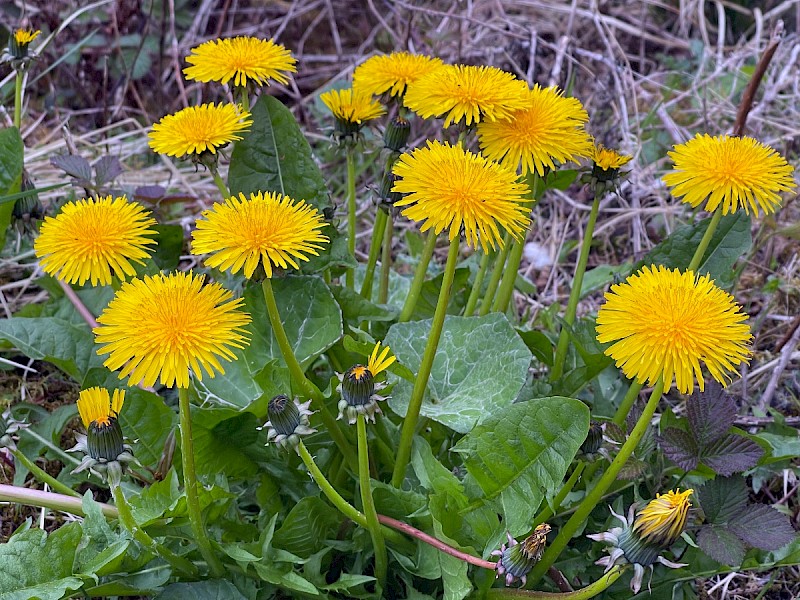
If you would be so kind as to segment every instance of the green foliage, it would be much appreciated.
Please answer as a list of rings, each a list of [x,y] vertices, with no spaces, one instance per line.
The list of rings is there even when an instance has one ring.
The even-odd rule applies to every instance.
[[[8,196],[20,191],[20,187],[22,180],[24,148],[20,134],[16,127],[0,129],[0,249],[5,245],[6,233],[11,222],[14,201],[3,200],[3,197]]]

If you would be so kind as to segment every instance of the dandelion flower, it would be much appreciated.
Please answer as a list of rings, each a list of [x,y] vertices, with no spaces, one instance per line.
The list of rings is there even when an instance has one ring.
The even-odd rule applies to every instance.
[[[392,170],[398,179],[391,191],[408,194],[396,202],[394,206],[407,206],[402,213],[409,218],[422,222],[422,232],[433,227],[436,234],[447,228],[451,242],[458,236],[463,226],[467,242],[472,248],[480,244],[484,251],[502,244],[502,236],[498,225],[518,238],[527,229],[529,208],[525,205],[528,187],[517,180],[517,174],[511,169],[464,150],[461,146],[452,146],[434,141],[427,146],[402,155]]]
[[[339,413],[338,418],[342,418],[346,413],[349,424],[355,424],[358,414],[363,414],[369,420],[375,421],[374,415],[381,412],[378,406],[378,402],[387,399],[375,393],[387,387],[385,383],[376,383],[374,378],[396,361],[396,356],[390,354],[390,348],[387,346],[382,349],[379,341],[374,347],[367,365],[359,364],[355,365],[342,374],[338,375],[340,382],[338,389],[342,398],[338,404]]]
[[[296,60],[284,46],[273,41],[244,36],[239,36],[233,38],[210,40],[192,49],[185,61],[191,65],[183,70],[187,79],[203,82],[217,81],[225,85],[232,79],[235,86],[246,86],[249,78],[260,85],[268,85],[271,79],[283,84],[288,84],[287,73],[296,73]]]
[[[328,242],[328,238],[317,231],[326,225],[321,214],[313,207],[301,200],[296,202],[287,196],[272,192],[263,193],[258,192],[247,198],[242,194],[229,198],[223,203],[215,203],[211,209],[204,211],[193,234],[193,254],[213,254],[204,261],[208,266],[235,273],[244,268],[244,275],[250,279],[259,263],[263,264],[267,277],[272,277],[273,265],[286,269],[290,266],[298,270],[298,261],[308,261],[308,254],[317,255],[322,243]]]
[[[692,393],[696,376],[700,389],[704,390],[704,379],[701,369],[701,361],[714,379],[724,386],[729,378],[727,372],[734,371],[741,362],[748,360],[751,337],[746,314],[742,313],[732,296],[715,286],[709,275],[698,277],[691,271],[670,270],[661,265],[644,268],[624,282],[613,286],[605,295],[606,301],[597,314],[597,339],[602,343],[615,342],[604,351],[628,377],[643,383],[653,384],[661,377],[668,391],[674,381],[680,393]]]
[[[426,118],[445,116],[444,127],[463,121],[467,127],[485,120],[492,121],[510,119],[515,111],[524,109],[529,101],[529,91],[526,83],[515,78],[512,74],[493,67],[483,66],[444,65],[409,85],[404,98],[405,105],[420,116]]]
[[[98,320],[99,326],[94,329],[97,343],[103,346],[96,351],[100,355],[110,355],[103,364],[111,370],[121,369],[119,379],[130,377],[129,383],[151,386],[157,381],[166,386],[189,387],[189,370],[201,381],[203,369],[212,379],[217,371],[225,373],[218,356],[230,361],[236,358],[231,348],[243,348],[247,343],[248,334],[244,328],[250,321],[249,315],[238,310],[244,300],[240,298],[234,300],[231,293],[216,282],[203,287],[204,277],[179,272],[168,275],[149,276],[123,284]]]
[[[252,122],[250,114],[234,104],[217,104],[210,103],[199,106],[186,108],[174,114],[165,116],[159,123],[153,125],[153,131],[149,133],[149,145],[156,153],[180,157],[187,155],[208,152],[215,154],[217,149],[233,141],[242,139],[238,134],[248,130]]]
[[[17,29],[14,33],[14,41],[20,46],[27,46],[33,41],[41,34],[41,30],[35,30],[37,31],[22,29]]]
[[[662,551],[666,550],[678,539],[685,528],[690,505],[689,497],[694,491],[690,489],[683,492],[678,490],[660,494],[635,516],[635,505],[631,505],[627,518],[611,510],[611,514],[623,523],[623,527],[614,527],[605,532],[586,536],[591,539],[609,544],[609,556],[602,558],[595,563],[606,567],[606,572],[616,565],[632,564],[634,571],[630,586],[634,593],[638,593],[642,584],[645,568],[653,570],[653,566],[657,562],[669,568],[680,568],[688,565],[673,562],[660,555]]]
[[[725,135],[713,137],[698,134],[695,138],[675,147],[673,151],[668,153],[674,164],[673,170],[662,178],[674,196],[695,207],[706,201],[704,209],[713,213],[721,203],[723,214],[733,213],[741,206],[748,215],[751,208],[756,215],[760,209],[768,214],[774,212],[781,202],[778,192],[793,190],[796,186],[792,175],[793,169],[779,153],[751,137],[733,137]]]
[[[603,171],[617,170],[626,164],[632,159],[632,155],[627,155],[620,153],[615,150],[606,148],[601,143],[592,147],[591,158],[595,167]]]
[[[112,420],[117,418],[124,404],[125,390],[114,390],[112,398],[106,388],[94,387],[81,391],[77,403],[78,412],[84,425],[88,430],[92,425],[108,426]]]
[[[442,66],[442,61],[437,58],[405,52],[397,52],[387,55],[377,55],[366,60],[353,71],[353,87],[361,92],[372,95],[380,95],[387,92],[392,96],[402,96],[405,92],[408,85],[438,68]]]
[[[77,283],[82,286],[89,279],[92,285],[109,285],[112,281],[112,272],[121,279],[136,275],[135,270],[131,263],[143,264],[143,260],[150,256],[151,249],[146,246],[157,243],[148,237],[158,234],[152,227],[157,221],[139,204],[127,201],[124,196],[114,198],[108,196],[104,198],[91,198],[65,204],[57,216],[45,218],[39,236],[34,243],[34,248],[43,270],[70,284]]]
[[[482,152],[489,159],[501,162],[515,169],[521,165],[523,174],[534,172],[543,177],[546,169],[556,169],[556,163],[563,163],[590,155],[592,148],[591,138],[583,128],[589,116],[578,99],[565,97],[555,87],[543,88],[536,85],[528,93],[526,106],[512,114],[508,120],[486,121],[478,125],[477,132]]]
[[[337,132],[344,137],[357,133],[363,124],[368,121],[382,116],[386,111],[382,105],[373,99],[371,95],[353,88],[330,90],[319,95],[320,99],[331,112],[336,120]]]

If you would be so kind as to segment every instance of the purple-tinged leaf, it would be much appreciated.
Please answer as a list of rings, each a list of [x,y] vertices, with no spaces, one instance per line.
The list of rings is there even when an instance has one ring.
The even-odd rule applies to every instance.
[[[707,525],[701,528],[697,535],[697,544],[706,554],[718,562],[725,565],[736,567],[740,565],[744,558],[746,549],[743,543],[732,533],[724,528]]]
[[[729,524],[729,529],[746,544],[768,551],[777,550],[794,540],[798,535],[791,525],[788,518],[770,506],[763,504],[752,504],[741,509],[739,513]]]
[[[686,408],[690,427],[699,446],[708,446],[721,438],[733,424],[736,414],[736,405],[731,396],[727,394],[719,383],[711,382],[706,385],[705,392],[695,391],[687,401]]]
[[[657,437],[659,444],[667,457],[673,462],[685,471],[690,471],[697,467],[699,450],[695,441],[691,434],[676,428],[667,428],[662,435]]]
[[[141,202],[141,201],[153,203],[163,198],[166,194],[166,189],[159,185],[148,185],[146,186],[139,186],[134,191],[134,199]]]
[[[764,452],[760,446],[746,437],[732,434],[728,434],[711,445],[700,450],[700,461],[722,476],[729,476],[737,472],[741,472],[753,467],[757,464]]]
[[[720,525],[728,522],[734,518],[747,506],[748,492],[744,479],[740,476],[732,477],[718,477],[708,482],[696,491],[696,496],[705,515],[705,521],[710,524]]]
[[[83,157],[76,155],[56,155],[49,158],[52,165],[64,171],[65,173],[81,182],[91,182],[92,178],[92,171],[89,162]]]
[[[624,466],[620,470],[617,476],[619,479],[628,480],[632,480],[639,479],[648,469],[648,464],[641,460],[631,456]]]
[[[106,155],[97,160],[94,164],[94,169],[96,176],[96,186],[100,187],[112,181],[121,174],[123,170],[119,159],[115,156]]]
[[[618,424],[611,422],[605,423],[605,428],[604,432],[605,436],[613,442],[620,444],[624,443],[627,437],[625,432]]]

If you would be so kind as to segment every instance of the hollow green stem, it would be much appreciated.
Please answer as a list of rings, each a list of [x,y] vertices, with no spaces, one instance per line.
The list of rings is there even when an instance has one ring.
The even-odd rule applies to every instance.
[[[618,474],[627,461],[646,432],[662,394],[664,386],[663,381],[659,379],[642,413],[633,430],[607,469],[594,487],[587,494],[568,521],[560,530],[556,538],[546,550],[542,558],[534,567],[528,577],[528,582],[532,584],[538,581],[541,577],[555,561],[578,529],[585,521],[591,512],[600,501],[604,493],[616,480]]]
[[[355,256],[356,230],[356,205],[355,182],[355,149],[349,144],[346,149],[347,179],[346,186],[346,200],[348,208],[348,251],[353,257]],[[346,284],[348,288],[354,288],[354,269],[349,268],[346,272]]]
[[[381,267],[378,302],[380,304],[385,304],[388,300],[389,283],[392,259],[393,220],[392,213],[388,212],[387,217],[382,248],[381,263]]]
[[[357,469],[357,460],[354,452],[334,418],[325,405],[325,398],[318,388],[306,377],[304,371],[296,357],[286,334],[275,299],[270,278],[265,278],[262,284],[262,289],[266,304],[269,319],[284,360],[296,385],[300,388],[301,394],[312,401],[313,408],[319,412],[325,427],[334,442],[353,470]]]
[[[375,555],[375,577],[380,591],[385,587],[388,560],[385,542],[375,508],[371,490],[369,467],[369,457],[365,418],[363,414],[359,414],[357,418],[358,446],[359,474],[359,483],[361,499],[365,517],[372,541]]]
[[[573,489],[585,467],[586,463],[582,460],[577,463],[575,468],[570,476],[553,500],[551,504],[546,506],[534,520],[531,526],[531,532],[539,525],[550,519],[560,508],[562,503],[566,497]]]
[[[700,264],[709,245],[715,231],[722,217],[722,205],[720,204],[714,213],[704,234],[686,270],[696,271]]]
[[[22,102],[22,93],[24,74],[23,70],[17,70],[15,78],[15,93],[14,116],[14,125],[19,131],[21,126]]]
[[[221,177],[217,168],[213,166],[210,170],[214,181],[222,197],[223,201],[231,197],[231,195],[227,186]]]
[[[10,451],[17,460],[30,471],[33,476],[40,481],[47,484],[54,490],[59,493],[77,498],[81,498],[80,494],[57,480],[42,469],[15,447],[11,447]]]
[[[502,276],[504,272],[504,268],[510,250],[512,237],[506,232],[503,242],[503,247],[500,252],[496,257],[488,284],[486,292],[479,311],[479,316],[484,316],[488,314],[492,305]]]
[[[250,99],[248,91],[246,85],[238,87],[239,91],[240,99],[243,111],[250,113]]]
[[[378,208],[375,217],[368,259],[365,272],[364,279],[361,286],[360,295],[367,300],[371,300],[374,275],[378,256],[380,252],[385,228],[387,223],[387,213],[382,208]]]
[[[222,565],[212,548],[211,543],[207,535],[203,522],[197,489],[197,481],[194,458],[192,429],[188,388],[178,387],[179,405],[179,415],[181,439],[181,451],[184,485],[186,496],[188,516],[195,541],[201,554],[208,564],[212,575],[220,578],[224,572]]]
[[[575,321],[577,306],[579,300],[594,229],[598,215],[601,192],[596,192],[583,238],[578,260],[575,271],[564,319],[567,326],[571,326]],[[563,326],[560,332],[553,367],[550,378],[552,382],[559,379],[563,373],[569,341],[569,327]]]
[[[445,318],[458,257],[460,242],[460,236],[456,236],[450,243],[449,250],[441,287],[430,331],[417,376],[415,381],[402,427],[395,466],[392,478],[392,485],[397,488],[402,484],[410,455],[414,435],[424,394],[435,357]]]
[[[79,516],[85,516],[82,505],[82,499],[55,493],[9,485],[0,484],[0,502],[11,502],[55,510]],[[116,507],[103,503],[99,503],[103,515],[109,518],[119,518],[119,512]]]
[[[168,562],[176,571],[190,577],[197,577],[198,571],[193,563],[178,555],[154,540],[136,523],[129,505],[119,485],[112,484],[111,489],[119,515],[119,520],[137,541],[148,549]]]
[[[490,260],[490,255],[488,252],[484,252],[479,263],[479,267],[464,310],[464,316],[472,316],[477,305],[477,301],[481,291]]]
[[[503,275],[497,295],[495,297],[491,310],[495,312],[505,312],[509,304],[512,297],[527,235],[527,230],[521,239],[513,239],[506,266]],[[529,197],[533,203],[535,202],[538,183],[538,176],[535,171],[526,175],[526,181],[529,187]]]
[[[486,598],[490,600],[520,599],[535,600],[590,600],[612,585],[621,575],[627,567],[617,565],[595,582],[584,588],[570,592],[556,593],[541,592],[510,588],[492,588],[487,591]]]
[[[630,385],[629,389],[619,406],[613,418],[613,422],[618,425],[622,426],[628,415],[643,386],[643,385],[635,380],[633,380]]]
[[[423,283],[424,284],[426,272],[437,242],[437,236],[433,229],[430,229],[416,268],[413,280],[400,315],[397,322],[407,322],[412,315],[420,294]]]

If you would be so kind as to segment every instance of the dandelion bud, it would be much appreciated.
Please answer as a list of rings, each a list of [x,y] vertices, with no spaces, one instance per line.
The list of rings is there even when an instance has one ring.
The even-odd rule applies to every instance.
[[[377,403],[385,398],[375,393],[384,388],[385,383],[375,383],[375,376],[385,370],[396,360],[396,356],[389,356],[390,349],[386,346],[381,353],[381,343],[378,342],[372,352],[367,365],[358,364],[339,376],[341,383],[337,388],[341,395],[341,399],[338,404],[339,413],[338,418],[342,418],[346,413],[349,424],[354,424],[359,414],[365,415],[367,419],[375,420],[374,415],[380,411]]]
[[[496,568],[498,576],[505,574],[506,586],[512,585],[516,580],[520,580],[523,588],[526,583],[527,575],[536,563],[541,559],[546,543],[546,536],[552,530],[548,524],[544,523],[537,526],[532,534],[519,544],[507,531],[508,545],[503,544],[500,550],[491,553],[499,557]]]
[[[385,147],[395,152],[400,152],[405,146],[409,138],[411,126],[409,120],[399,115],[390,121],[386,128],[384,136],[384,141]]]
[[[615,182],[619,177],[619,169],[631,160],[633,156],[621,154],[613,150],[604,148],[602,145],[595,145],[592,156],[593,163],[592,174],[592,179],[597,182],[605,184]]]
[[[317,431],[309,426],[309,416],[313,413],[309,409],[311,401],[301,404],[296,400],[291,400],[285,395],[279,395],[272,398],[268,403],[267,412],[269,419],[265,425],[268,431],[268,440],[277,444],[283,448],[296,447],[300,441],[300,437]]]
[[[392,205],[403,197],[403,193],[392,191],[393,188],[398,178],[393,172],[388,171],[384,173],[380,189],[380,197],[381,201],[387,204]]]
[[[10,36],[9,41],[8,51],[12,58],[18,60],[24,59],[28,57],[29,44],[38,37],[42,33],[39,30],[35,31],[22,29],[18,29]]]
[[[580,452],[587,455],[595,454],[601,447],[603,439],[603,433],[602,424],[597,421],[591,421],[586,439],[585,439],[580,448]]]

